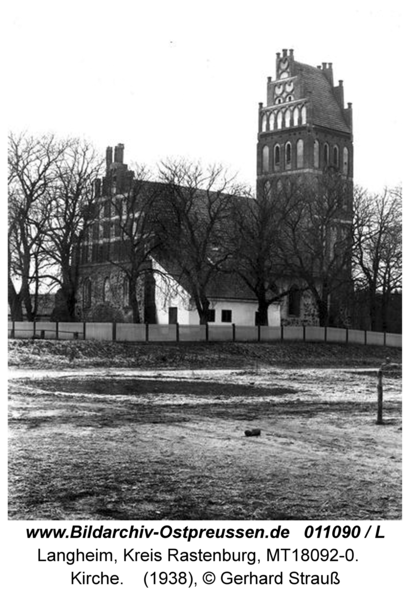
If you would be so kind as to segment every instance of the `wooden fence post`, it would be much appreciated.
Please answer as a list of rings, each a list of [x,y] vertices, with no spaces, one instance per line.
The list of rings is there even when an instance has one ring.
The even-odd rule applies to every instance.
[[[176,342],[179,342],[180,341],[179,330],[179,324],[177,321],[176,326]]]
[[[13,340],[15,337],[15,321],[13,320],[12,322],[11,337]]]
[[[377,396],[377,419],[376,424],[380,425],[383,424],[383,372],[381,366],[378,371]]]
[[[346,344],[350,343],[349,342],[349,330],[350,329],[346,328]]]
[[[56,336],[56,340],[60,339],[59,338],[59,323],[57,320],[56,325],[56,330],[55,328]]]
[[[235,342],[236,340],[236,330],[235,325],[236,324],[232,323],[232,341]]]
[[[113,322],[112,325],[112,341],[116,342],[116,322]]]
[[[207,343],[209,340],[209,328],[208,321],[205,325],[205,339]]]
[[[149,342],[149,324],[147,321],[145,324],[145,330],[146,328],[145,335],[145,341],[148,342]]]
[[[84,320],[83,325],[83,339],[86,340],[86,323]]]

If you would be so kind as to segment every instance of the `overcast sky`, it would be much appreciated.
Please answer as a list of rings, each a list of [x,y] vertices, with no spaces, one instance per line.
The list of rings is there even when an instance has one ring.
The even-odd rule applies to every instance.
[[[275,55],[284,48],[294,48],[295,60],[314,65],[332,61],[335,79],[344,81],[345,101],[353,104],[356,183],[375,191],[399,184],[402,179],[404,162],[401,134],[404,110],[396,100],[402,95],[404,22],[400,9],[406,3],[397,1],[349,2],[255,0],[251,2],[163,0],[61,1],[38,0],[34,2],[15,0],[8,10],[8,49],[7,113],[8,128],[15,131],[26,129],[33,133],[53,131],[62,136],[73,135],[86,137],[101,151],[120,142],[125,143],[125,161],[153,165],[160,158],[182,156],[209,162],[221,162],[239,174],[239,180],[253,185],[255,179],[258,102],[266,102],[266,79],[275,76]]]

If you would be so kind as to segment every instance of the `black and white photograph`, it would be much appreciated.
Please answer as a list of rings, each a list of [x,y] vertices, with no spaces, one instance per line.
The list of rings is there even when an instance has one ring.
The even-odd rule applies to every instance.
[[[45,527],[65,526],[60,538],[77,527],[99,560],[103,545],[95,532],[138,526],[139,533],[171,531],[178,524],[221,530],[230,523],[231,538],[240,538],[238,527],[263,526],[278,538],[296,522],[305,524],[305,538],[322,531],[322,539],[304,541],[298,548],[329,548],[340,543],[323,535],[384,539],[383,524],[398,533],[402,520],[402,186],[404,166],[405,76],[403,2],[329,3],[319,0],[288,3],[260,0],[253,3],[121,0],[114,2],[18,1],[6,9],[8,57],[6,97],[8,287],[7,520],[8,538],[22,524],[28,537],[49,537]],[[324,575],[290,574],[292,593],[341,593],[340,573],[328,564]],[[81,563],[62,586],[65,593],[83,585],[96,597],[101,584],[124,584],[118,597],[135,598],[118,575],[87,575],[91,566]],[[213,587],[263,585],[284,594],[286,573],[275,571],[236,575],[225,570]],[[175,581],[147,565],[145,587],[198,586],[179,565]],[[51,571],[65,543],[53,541],[31,561]],[[212,551],[227,552],[233,561],[241,542],[213,540]],[[146,540],[147,560],[161,561],[153,540]],[[343,560],[358,562],[351,538]],[[198,585],[212,585],[214,572],[206,572]],[[260,560],[257,554],[242,567],[243,573]]]

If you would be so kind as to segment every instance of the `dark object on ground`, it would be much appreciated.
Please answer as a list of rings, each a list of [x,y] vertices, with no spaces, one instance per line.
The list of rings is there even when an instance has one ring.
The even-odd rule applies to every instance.
[[[260,436],[261,432],[261,430],[259,429],[253,429],[251,430],[245,430],[245,436],[249,437],[252,436]]]

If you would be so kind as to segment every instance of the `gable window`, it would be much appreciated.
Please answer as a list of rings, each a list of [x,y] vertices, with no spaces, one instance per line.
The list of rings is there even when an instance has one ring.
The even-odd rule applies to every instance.
[[[221,322],[224,323],[231,323],[232,321],[232,311],[230,310],[222,310],[221,313]]]

